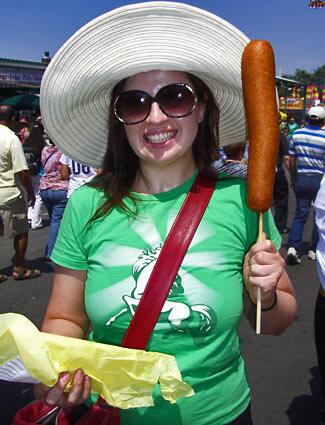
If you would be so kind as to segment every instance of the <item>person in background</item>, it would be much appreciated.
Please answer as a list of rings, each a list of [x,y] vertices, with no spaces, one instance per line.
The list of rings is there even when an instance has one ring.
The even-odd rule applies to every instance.
[[[237,143],[239,144],[229,145],[219,149],[219,159],[213,162],[211,167],[215,172],[220,173],[224,173],[229,176],[242,178],[246,180],[247,174],[247,156],[248,154],[247,143]]]
[[[35,159],[35,169],[31,171],[31,178],[34,192],[36,199],[34,206],[29,206],[28,211],[28,220],[29,220],[31,229],[34,230],[39,229],[43,227],[42,210],[42,200],[40,196],[39,187],[40,181],[42,174],[42,170],[41,157],[42,151],[45,145],[44,134],[44,129],[42,124],[35,122],[31,127],[29,136],[23,148],[25,153],[28,148],[33,155]]]
[[[274,217],[275,223],[280,233],[286,234],[290,231],[287,226],[288,216],[289,187],[285,172],[285,168],[289,169],[289,164],[288,141],[286,136],[284,132],[280,131],[280,138],[275,177],[273,192],[273,197]]]
[[[280,123],[279,126],[280,132],[285,134],[287,137],[288,131],[287,114],[284,114],[286,113],[280,111],[279,114]]]
[[[317,263],[317,268],[320,284],[319,292],[316,301],[314,317],[314,328],[315,342],[318,361],[318,365],[321,376],[321,383],[322,405],[323,407],[320,414],[320,420],[319,425],[325,425],[325,324],[325,247],[325,177],[324,175],[314,204],[315,210],[315,219],[319,234],[319,240],[316,251]]]
[[[13,269],[13,276],[15,280],[19,280],[39,277],[41,274],[39,270],[35,269],[29,269],[25,267],[25,256],[28,244],[28,233],[27,206],[26,197],[31,206],[35,204],[35,198],[30,179],[28,168],[21,143],[19,139],[11,129],[13,122],[14,110],[11,106],[5,105],[0,105],[0,219],[1,223],[0,230],[0,234],[8,238],[14,238],[14,245],[15,257]],[[6,280],[6,275],[0,275],[0,281]]]
[[[60,160],[61,166],[60,171],[61,179],[69,181],[69,185],[68,189],[67,198],[69,198],[73,192],[73,191],[77,189],[84,184],[90,181],[95,177],[96,177],[98,172],[95,168],[84,165],[69,158],[66,155],[62,154]]]
[[[40,181],[39,188],[41,199],[48,212],[50,220],[50,229],[44,256],[45,260],[49,260],[56,240],[62,218],[67,202],[68,181],[61,178],[60,171],[61,166],[60,161],[62,153],[58,149],[51,140],[48,141],[51,143],[43,148],[41,157],[41,161],[43,168],[43,174]]]
[[[76,190],[69,200],[51,259],[57,264],[51,297],[42,326],[42,331],[119,346],[128,327],[169,230],[199,172],[208,172],[214,159],[218,157],[219,142],[225,145],[246,140],[245,116],[241,91],[241,55],[249,40],[231,24],[203,10],[182,3],[148,2],[115,9],[87,24],[60,49],[47,68],[47,78],[42,80],[42,115],[49,135],[68,156],[86,164],[104,167],[100,177]],[[245,304],[245,315],[254,328],[256,314],[256,288],[260,286],[262,297],[262,333],[280,335],[295,318],[296,304],[291,283],[284,269],[285,263],[278,251],[282,241],[269,210],[264,216],[264,227],[269,239],[257,242],[258,218],[246,205],[246,184],[244,180],[220,175],[208,206],[169,293],[147,349],[175,356],[184,380],[192,385],[195,395],[190,398],[182,398],[172,405],[155,392],[153,407],[121,410],[121,424],[162,425],[203,425],[214,424],[251,425],[250,393],[237,331]],[[98,396],[90,393],[91,381],[76,364],[76,373],[62,373],[54,387],[35,385],[35,396],[51,405],[75,406],[84,402],[94,403]],[[73,385],[66,390],[70,379]]]
[[[247,144],[243,142],[244,143],[237,143],[225,146],[223,150],[226,156],[226,162],[243,162],[244,158],[244,156]]]
[[[289,166],[291,185],[294,191],[296,199],[296,208],[288,239],[287,248],[287,262],[291,265],[300,264],[299,252],[304,226],[307,220],[312,203],[315,199],[325,170],[325,131],[320,128],[324,125],[325,117],[325,109],[321,106],[317,106],[309,109],[307,118],[309,122],[307,126],[294,132],[289,147]],[[312,260],[316,260],[316,248],[318,241],[318,233],[316,224],[314,222],[312,234],[312,239],[310,248],[308,252],[308,258]]]
[[[227,166],[228,173],[232,170],[234,174],[239,177],[246,178],[247,176],[247,167],[245,158],[245,154],[247,146],[247,143],[243,142],[244,143],[237,143],[230,145],[224,147],[223,149],[226,156],[225,162],[226,168]]]
[[[319,103],[317,106],[325,108],[325,104],[323,103]],[[322,127],[321,127],[324,131],[325,129],[325,120],[324,123]]]
[[[288,132],[287,137],[289,141],[292,139],[292,136],[295,130],[296,131],[299,127],[299,126],[294,117],[292,117],[289,119],[288,128]]]
[[[22,144],[24,144],[29,135],[29,123],[27,119],[28,118],[22,118],[19,123],[19,125],[18,136]]]

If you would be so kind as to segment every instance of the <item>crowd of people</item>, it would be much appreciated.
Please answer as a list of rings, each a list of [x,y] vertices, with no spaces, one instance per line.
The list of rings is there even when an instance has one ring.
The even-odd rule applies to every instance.
[[[63,154],[48,136],[42,123],[42,117],[38,116],[34,119],[22,118],[17,123],[15,108],[3,104],[0,108],[0,122],[2,149],[2,160],[0,164],[0,211],[2,235],[8,238],[14,238],[14,245],[15,257],[13,269],[13,276],[15,280],[29,279],[39,277],[42,273],[37,269],[28,269],[24,266],[26,249],[28,244],[28,229],[36,230],[43,228],[43,215],[46,210],[49,218],[50,226],[47,244],[44,251],[44,260],[49,261],[56,239],[63,214],[69,197],[74,190],[97,175],[97,170],[70,159]],[[0,281],[5,281],[8,277],[1,273]]]
[[[73,191],[98,176],[102,170],[84,165],[64,155],[46,134],[40,117],[27,126],[23,125],[24,135],[21,135],[21,129],[15,134],[9,130],[15,127],[15,110],[8,106],[0,106],[0,135],[11,147],[12,171],[15,180],[10,189],[0,191],[3,234],[7,237],[14,237],[15,261],[13,272],[14,279],[27,279],[39,277],[41,273],[36,269],[26,269],[23,264],[28,241],[28,224],[32,230],[43,228],[42,205],[46,208],[50,222],[50,227],[47,244],[44,254],[44,260],[49,261],[54,247],[60,225],[67,202]],[[280,119],[280,141],[274,188],[274,220],[279,232],[283,234],[289,233],[287,264],[300,264],[300,259],[297,253],[302,236],[303,226],[307,219],[309,211],[317,195],[324,172],[324,148],[325,132],[322,128],[325,120],[325,109],[321,106],[310,108],[307,117],[307,124],[290,132],[289,126],[283,126],[283,119]],[[239,143],[223,147],[219,151],[220,159],[211,164],[211,168],[219,173],[226,173],[228,176],[246,178],[249,149],[248,143]],[[321,371],[325,375],[324,364],[325,358],[323,344],[325,337],[321,323],[324,317],[324,301],[325,297],[324,264],[318,266],[320,277],[322,284],[317,300],[315,312],[315,331],[316,347]],[[288,227],[288,207],[289,185],[287,179],[288,173],[291,180],[291,186],[296,197],[296,211],[292,227],[300,225],[299,236],[294,239],[299,245],[292,245],[291,231]],[[322,197],[319,193],[317,202],[318,210],[318,228],[324,229],[324,192]],[[307,256],[312,260],[316,260],[316,251],[318,240],[318,233],[315,221],[310,249]],[[324,261],[324,232],[318,254],[320,261]],[[308,204],[301,218],[301,205]],[[8,276],[0,275],[1,282]],[[27,192],[28,206],[24,201]],[[302,156],[299,146],[304,148]],[[295,157],[299,158],[297,166]],[[27,124],[27,118],[22,122]],[[323,193],[325,183],[323,178]]]
[[[281,112],[280,119],[280,147],[275,180],[274,193],[275,222],[281,233],[288,233],[287,254],[287,264],[296,265],[300,264],[304,251],[301,243],[305,224],[310,213],[312,212],[314,225],[307,254],[310,260],[316,260],[316,252],[319,236],[312,207],[320,187],[321,181],[324,175],[325,137],[325,111],[323,103],[310,107],[306,115],[306,121],[302,121],[299,125],[293,117],[289,119]],[[289,186],[293,190],[296,202],[296,207],[294,217],[290,227],[287,227],[288,221],[288,206]],[[289,177],[290,185],[286,176],[285,168]]]
[[[325,151],[324,106],[315,106],[308,111],[306,127],[300,128],[294,121],[280,122],[281,138],[274,190],[274,220],[270,210],[264,214],[264,234],[258,242],[258,216],[247,207],[245,178],[249,147],[246,143],[246,123],[241,90],[241,54],[249,40],[236,27],[203,10],[179,3],[148,2],[146,6],[134,4],[102,16],[87,24],[61,48],[48,67],[42,87],[42,116],[29,127],[23,121],[17,137],[10,129],[14,112],[10,106],[0,106],[0,213],[6,237],[14,236],[15,260],[13,272],[15,280],[40,277],[40,270],[24,268],[24,258],[28,237],[28,200],[31,228],[37,231],[42,225],[42,203],[48,212],[50,227],[43,259],[56,263],[52,292],[42,326],[45,332],[119,346],[139,305],[151,272],[157,264],[163,244],[188,192],[197,189],[197,176],[203,174],[213,180],[214,190],[194,239],[208,258],[191,265],[190,255],[197,252],[198,246],[190,245],[183,265],[175,278],[146,349],[174,355],[184,378],[194,389],[194,397],[181,399],[173,406],[154,393],[154,407],[129,409],[121,412],[121,424],[145,424],[202,425],[210,424],[251,425],[250,390],[239,342],[238,325],[242,315],[255,327],[258,291],[261,295],[262,334],[280,335],[294,320],[297,307],[293,288],[285,269],[285,262],[279,252],[282,233],[288,233],[287,264],[299,264],[302,231],[324,174]],[[62,372],[53,388],[36,383],[35,394],[38,399],[51,406],[74,407],[83,403],[95,404],[99,394],[91,394],[91,379],[83,370]],[[321,286],[315,323],[317,351],[322,374],[324,370],[324,332],[319,322],[323,317],[325,287]],[[286,166],[296,199],[294,222],[288,227],[288,186]],[[317,229],[315,225],[308,256],[313,260],[324,257],[323,245],[319,245],[316,255]],[[323,230],[322,199],[317,198],[317,225]],[[123,263],[116,252],[118,246],[125,246]],[[102,302],[108,288],[114,296]]]

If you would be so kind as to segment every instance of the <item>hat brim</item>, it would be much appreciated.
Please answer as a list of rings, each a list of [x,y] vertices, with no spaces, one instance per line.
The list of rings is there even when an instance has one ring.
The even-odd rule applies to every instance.
[[[79,162],[95,167],[100,167],[107,146],[109,101],[112,88],[122,79],[138,73],[153,70],[178,70],[192,73],[202,79],[210,88],[220,109],[220,122],[219,133],[221,146],[246,141],[246,123],[242,95],[241,70],[241,59],[242,53],[249,40],[242,32],[228,22],[204,10],[181,3],[167,2],[148,2],[125,6],[102,15],[91,21],[74,34],[59,50],[48,66],[41,83],[41,112],[46,131],[64,153]]]

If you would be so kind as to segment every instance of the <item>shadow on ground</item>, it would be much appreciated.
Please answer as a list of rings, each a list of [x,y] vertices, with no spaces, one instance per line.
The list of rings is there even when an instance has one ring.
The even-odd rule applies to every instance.
[[[45,261],[44,257],[40,257],[30,260],[26,260],[25,265],[26,268],[34,268],[38,269],[43,273],[53,273],[54,269],[54,267],[53,263],[49,261]],[[14,262],[14,256],[11,261],[12,264],[9,265],[5,267],[0,270],[0,274],[4,274],[8,276],[12,276],[12,265]]]
[[[291,401],[289,408],[286,412],[290,422],[290,425],[317,425],[319,422],[319,413],[322,408],[323,410],[325,406],[322,405],[321,386],[321,378],[317,367],[313,367],[309,370],[312,376],[309,382],[311,390],[312,395],[303,394],[296,397]]]

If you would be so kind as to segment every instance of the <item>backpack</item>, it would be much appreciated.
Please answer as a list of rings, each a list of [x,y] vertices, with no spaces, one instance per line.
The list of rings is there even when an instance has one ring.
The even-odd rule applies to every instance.
[[[35,176],[39,174],[40,168],[40,164],[38,159],[37,156],[32,148],[28,146],[24,145],[23,148],[25,157],[29,171],[32,176]]]

